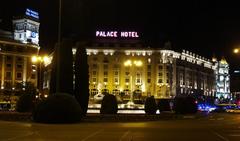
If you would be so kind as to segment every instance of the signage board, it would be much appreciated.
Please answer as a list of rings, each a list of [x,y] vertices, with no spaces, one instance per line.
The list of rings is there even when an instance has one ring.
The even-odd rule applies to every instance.
[[[138,38],[139,36],[138,32],[134,31],[119,31],[121,32],[117,31],[96,31],[96,37],[100,37],[115,38]]]

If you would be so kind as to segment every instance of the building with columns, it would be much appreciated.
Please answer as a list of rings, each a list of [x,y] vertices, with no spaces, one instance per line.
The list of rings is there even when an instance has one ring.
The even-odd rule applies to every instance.
[[[11,92],[18,91],[18,84],[24,82],[32,82],[36,87],[37,83],[37,66],[33,64],[32,65],[31,58],[33,55],[37,55],[39,50],[39,46],[32,44],[25,44],[18,42],[14,40],[8,40],[0,39],[0,73],[1,83],[0,81],[1,87],[1,95],[3,96],[6,91]]]
[[[5,30],[0,30],[0,89],[0,101],[12,101],[16,102],[16,92],[20,90],[21,86],[26,82],[30,82],[37,86],[38,78],[38,65],[32,62],[32,56],[37,56],[39,52],[40,46],[38,45],[39,39],[38,33],[40,24],[38,20],[38,13],[35,12],[29,9],[26,9],[25,15],[20,17],[14,18],[13,23],[13,32],[3,31]]]
[[[215,78],[215,70],[213,62],[208,59],[184,50],[180,53],[172,50],[168,50],[160,48],[135,47],[94,47],[92,46],[87,48],[90,82],[89,88],[90,90],[90,96],[105,92],[108,92],[116,95],[121,94],[128,98],[133,92],[136,97],[140,95],[142,96],[140,97],[153,96],[158,99],[165,98],[172,98],[177,95],[199,93],[208,96],[214,96],[216,91]]]

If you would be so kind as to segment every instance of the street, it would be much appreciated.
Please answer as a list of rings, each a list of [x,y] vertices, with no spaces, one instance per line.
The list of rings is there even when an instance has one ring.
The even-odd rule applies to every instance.
[[[136,122],[94,122],[96,123],[85,122],[74,124],[43,124],[28,122],[18,122],[0,121],[0,140],[3,141],[70,141],[161,141],[221,141],[240,141],[240,114],[236,114],[218,113],[209,116],[205,118],[197,118],[199,119],[190,118],[175,120],[162,120],[158,121]]]

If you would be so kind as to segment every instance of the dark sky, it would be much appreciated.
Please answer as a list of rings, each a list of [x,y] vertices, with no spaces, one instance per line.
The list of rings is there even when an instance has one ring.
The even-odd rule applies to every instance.
[[[239,4],[227,1],[209,0],[176,1],[170,0],[165,1],[149,0],[62,0],[63,2],[62,14],[63,22],[62,30],[63,37],[72,37],[80,39],[89,38],[94,38],[95,30],[99,29],[108,30],[118,29],[123,30],[135,30],[140,32],[143,39],[151,45],[159,47],[158,45],[166,41],[171,41],[174,49],[186,49],[199,54],[210,58],[214,54],[220,58],[224,55],[233,68],[239,67],[240,55],[232,55],[232,49],[236,46],[240,45],[240,17]],[[1,28],[3,28],[11,30],[11,23],[7,22],[14,16],[21,14],[21,9],[28,7],[33,9],[39,11],[41,24],[40,29],[40,45],[45,49],[52,48],[57,39],[58,13],[58,0],[8,0],[0,5],[0,18],[2,18]]]

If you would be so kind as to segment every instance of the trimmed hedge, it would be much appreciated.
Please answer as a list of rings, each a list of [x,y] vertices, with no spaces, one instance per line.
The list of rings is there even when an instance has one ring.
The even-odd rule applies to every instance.
[[[145,103],[145,113],[151,115],[156,114],[157,109],[157,105],[155,101],[155,99],[152,95],[151,97],[147,97]]]
[[[35,122],[48,123],[72,123],[80,121],[82,117],[82,110],[79,104],[75,98],[69,94],[58,93],[56,94],[50,95],[48,98],[42,101],[38,104],[33,112],[33,119]]]
[[[117,114],[118,108],[117,101],[115,96],[111,94],[106,94],[103,98],[101,105],[100,113],[103,114]]]
[[[160,99],[158,102],[158,107],[160,111],[160,112],[165,111],[171,111],[170,103],[170,99]]]
[[[187,97],[175,97],[174,102],[174,109],[177,115],[178,114],[189,114],[196,113],[198,109],[197,110],[197,106],[196,99],[190,96],[185,96]]]
[[[16,111],[19,112],[32,112],[33,109],[35,105],[35,95],[31,94],[22,94],[19,98],[19,99],[16,104]]]

